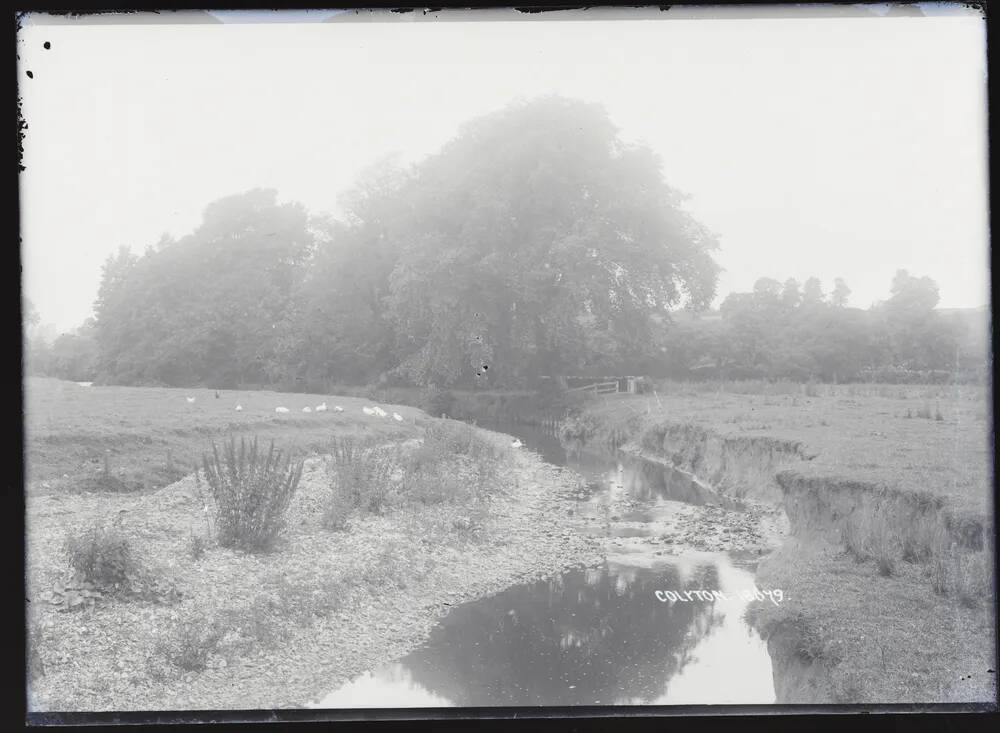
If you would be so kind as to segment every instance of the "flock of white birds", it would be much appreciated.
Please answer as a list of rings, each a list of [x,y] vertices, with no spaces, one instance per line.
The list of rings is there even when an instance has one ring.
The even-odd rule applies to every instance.
[[[383,418],[388,417],[389,413],[377,405],[375,406],[362,406],[362,411],[365,415]],[[325,401],[314,408],[307,406],[302,408],[302,413],[323,412],[328,411],[328,407]],[[290,409],[283,406],[279,406],[275,408],[275,412],[279,414],[285,414],[290,413]],[[404,418],[397,412],[392,412],[391,418],[398,422],[403,422]],[[524,445],[519,439],[515,439],[510,445],[515,448],[519,448]],[[344,412],[344,408],[336,404],[331,410],[338,413]],[[196,401],[195,397],[187,396],[186,401],[190,404]],[[237,412],[243,411],[242,405],[238,404],[234,407]]]
[[[389,416],[388,412],[377,405],[373,407],[367,406],[362,407],[363,414],[384,418]],[[313,408],[309,406],[302,407],[302,413],[325,412],[329,409],[325,401]],[[279,414],[285,414],[290,413],[290,409],[283,406],[279,406],[275,408],[275,412]],[[404,418],[397,412],[392,412],[392,419],[398,422],[403,422]],[[332,411],[337,413],[344,412],[344,408],[338,405],[334,405]],[[196,402],[196,397],[187,396],[186,401],[190,404]],[[244,410],[240,403],[235,406],[235,411],[240,412]]]

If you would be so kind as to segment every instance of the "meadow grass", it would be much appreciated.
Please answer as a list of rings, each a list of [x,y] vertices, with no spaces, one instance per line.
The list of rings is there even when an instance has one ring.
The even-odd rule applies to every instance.
[[[796,466],[796,470],[815,477],[834,476],[904,491],[925,492],[947,499],[953,510],[989,516],[992,476],[989,402],[984,388],[966,385],[813,385],[821,394],[809,397],[804,391],[811,385],[744,382],[740,383],[667,383],[664,391],[649,395],[611,395],[592,401],[574,418],[576,427],[587,438],[603,440],[624,426],[630,440],[638,441],[644,432],[659,424],[690,425],[727,437],[768,438],[800,444],[811,459]],[[912,418],[917,411],[930,413],[927,419]]]
[[[390,412],[400,412],[405,422],[365,415],[360,408],[374,403],[365,397],[283,393],[266,391],[222,391],[216,400],[215,390],[125,387],[79,387],[76,383],[31,376],[25,380],[25,453],[27,488],[32,493],[156,490],[192,472],[213,439],[219,441],[234,435],[257,435],[262,443],[294,444],[305,453],[321,453],[334,435],[364,435],[386,440],[418,434],[412,420],[421,413],[410,407],[382,404]],[[300,408],[325,402],[331,407],[329,412],[304,414]],[[278,406],[286,406],[291,412],[281,416],[273,411]],[[331,411],[334,404],[344,407],[342,414]],[[195,403],[186,402],[188,396],[195,397]]]

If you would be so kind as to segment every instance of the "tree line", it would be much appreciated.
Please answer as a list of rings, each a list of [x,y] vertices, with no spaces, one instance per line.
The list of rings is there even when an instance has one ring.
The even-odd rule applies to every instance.
[[[981,382],[987,375],[989,348],[987,310],[938,311],[938,285],[928,277],[916,277],[901,268],[890,284],[889,297],[866,310],[846,306],[850,288],[838,277],[830,294],[824,294],[819,279],[810,277],[803,285],[792,279],[782,283],[767,277],[757,280],[751,292],[729,294],[716,315],[676,319],[664,332],[661,360],[656,371],[661,376],[688,378],[724,377],[734,379],[760,378],[834,382],[855,381],[898,382]]]
[[[92,318],[71,334],[27,343],[30,372],[101,383],[229,388],[267,386],[291,390],[328,391],[333,384],[378,384],[528,386],[541,376],[561,374],[652,374],[668,376],[751,373],[794,378],[855,379],[867,369],[957,370],[974,360],[969,335],[936,315],[937,289],[928,279],[899,274],[888,302],[867,312],[846,307],[847,285],[840,280],[826,299],[814,278],[802,285],[760,279],[751,293],[731,294],[715,317],[701,316],[715,298],[719,267],[712,256],[717,238],[684,210],[683,196],[666,184],[660,159],[645,146],[624,143],[601,106],[555,97],[519,103],[469,122],[440,151],[409,167],[387,160],[367,171],[340,201],[340,217],[310,215],[299,203],[279,201],[275,191],[259,189],[209,204],[197,229],[179,240],[165,237],[138,255],[124,246],[106,260]]]

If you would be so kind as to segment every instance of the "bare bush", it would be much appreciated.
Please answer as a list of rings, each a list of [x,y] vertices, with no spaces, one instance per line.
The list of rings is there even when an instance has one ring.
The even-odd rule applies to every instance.
[[[301,478],[303,463],[275,449],[273,441],[266,453],[259,451],[256,437],[249,445],[242,437],[238,449],[234,437],[225,445],[222,457],[213,442],[211,457],[205,456],[203,460],[204,474],[216,503],[217,538],[220,545],[250,551],[268,550],[284,527],[286,513]]]
[[[66,539],[64,547],[70,566],[85,581],[99,588],[107,591],[127,589],[138,577],[141,568],[128,539],[118,527],[101,522],[95,522],[92,526],[78,533],[70,534]]]

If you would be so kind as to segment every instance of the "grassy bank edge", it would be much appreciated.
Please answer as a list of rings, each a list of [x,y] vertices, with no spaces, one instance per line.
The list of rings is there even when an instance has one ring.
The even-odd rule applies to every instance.
[[[804,587],[791,614],[757,603],[751,605],[747,619],[767,641],[775,664],[778,703],[811,703],[995,701],[995,639],[980,637],[992,635],[995,595],[991,517],[948,505],[947,499],[918,490],[904,491],[875,482],[858,481],[831,475],[804,475],[795,468],[815,458],[802,443],[765,435],[732,437],[689,422],[650,417],[639,412],[611,417],[596,404],[568,416],[560,426],[562,440],[650,456],[677,467],[709,483],[723,493],[783,507],[793,529],[793,539],[770,554],[757,569],[760,587]],[[886,661],[884,645],[877,664],[865,660],[863,650],[845,646],[821,620],[824,594],[846,589],[848,598],[840,610],[847,620],[870,621],[872,606],[857,602],[857,584],[877,584],[895,571],[896,579],[926,591],[933,611],[963,617],[969,627],[980,634],[957,633],[936,646],[936,660],[986,659],[977,677],[957,675],[949,682],[950,668],[931,664],[921,676],[899,663],[911,655],[899,654],[895,666]],[[890,594],[891,613],[903,618],[920,613],[915,596]],[[906,569],[879,556],[889,537],[908,554]],[[801,563],[803,547],[821,549],[807,571],[793,572]],[[943,598],[945,578],[960,573],[951,598]],[[976,560],[971,573],[964,568],[970,556]],[[869,697],[865,690],[878,690],[882,699]],[[835,633],[850,634],[850,623]]]

